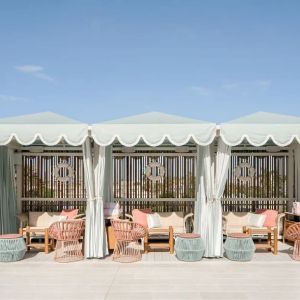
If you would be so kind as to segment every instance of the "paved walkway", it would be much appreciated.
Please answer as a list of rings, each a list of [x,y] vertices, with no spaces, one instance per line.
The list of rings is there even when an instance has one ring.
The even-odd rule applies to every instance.
[[[143,256],[143,261],[132,264],[123,264],[112,262],[110,257],[103,260],[85,260],[80,262],[65,264],[61,264],[53,262],[53,254],[36,253],[32,252],[26,255],[26,259],[15,263],[0,263],[0,300],[13,299],[61,299],[65,300],[86,299],[123,299],[216,299],[220,300],[227,299],[256,299],[300,299],[300,262],[292,261],[290,257],[291,251],[290,246],[280,244],[280,250],[278,256],[265,252],[256,253],[253,261],[246,263],[233,262],[226,259],[205,259],[196,263],[186,263],[177,261],[175,257],[165,253],[151,253]]]

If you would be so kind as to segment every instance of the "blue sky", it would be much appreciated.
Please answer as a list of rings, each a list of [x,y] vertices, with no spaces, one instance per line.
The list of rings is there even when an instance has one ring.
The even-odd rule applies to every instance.
[[[251,0],[203,1],[184,0],[118,1],[114,0],[100,1],[85,0],[79,1],[30,1],[0,0],[0,117],[51,110],[89,123],[150,111],[161,111],[206,120],[219,122],[257,111],[268,111],[296,115],[300,115],[300,1]]]

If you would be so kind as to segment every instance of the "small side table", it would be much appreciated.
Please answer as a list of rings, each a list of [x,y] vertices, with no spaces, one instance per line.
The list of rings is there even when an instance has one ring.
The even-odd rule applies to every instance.
[[[22,235],[16,234],[8,234],[4,235],[0,235],[0,261],[3,262],[14,262],[23,259],[24,256],[26,251],[26,247],[25,242]]]
[[[254,243],[250,234],[246,233],[232,233],[228,235],[224,245],[225,254],[228,259],[235,261],[251,261],[254,253],[255,251],[255,247]]]
[[[175,242],[175,252],[178,259],[187,262],[191,262],[198,261],[202,259],[205,251],[205,245],[203,240],[199,234],[185,233],[187,234],[181,234],[176,237]]]
[[[257,250],[258,249],[266,249],[273,252],[274,255],[277,255],[278,251],[278,231],[277,227],[271,228],[272,227],[262,228],[244,227],[244,232],[245,232],[252,236],[255,235],[266,235],[268,236],[267,241],[266,243],[260,244],[255,244]]]

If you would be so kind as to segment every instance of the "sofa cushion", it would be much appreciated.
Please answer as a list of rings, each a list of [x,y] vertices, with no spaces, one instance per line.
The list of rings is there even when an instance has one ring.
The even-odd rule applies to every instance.
[[[148,228],[147,217],[148,214],[152,213],[151,209],[149,208],[145,208],[147,209],[134,209],[132,212],[133,222],[137,223],[145,227],[146,228]]]
[[[245,212],[225,212],[224,211],[223,216],[226,220],[227,224],[227,228],[229,226],[246,226],[248,225],[249,213]]]
[[[248,224],[249,226],[258,227],[260,228],[263,227],[266,217],[266,215],[262,214],[256,214],[250,213],[249,216]]]
[[[183,228],[184,226],[183,221],[184,217],[184,213],[182,212],[159,212],[161,223],[162,227],[168,228],[166,227],[173,226],[175,230],[175,228]]]
[[[158,213],[154,213],[152,214],[147,214],[147,220],[148,228],[161,228],[162,226],[161,227],[160,215]]]
[[[266,215],[266,218],[264,222],[263,226],[268,227],[276,227],[277,225],[277,223],[278,211],[274,210],[258,210],[257,209],[256,214],[262,214]]]
[[[58,212],[29,212],[29,226],[33,227],[48,228],[53,222],[53,221],[52,217],[55,215],[60,215],[60,213]]]
[[[68,220],[71,220],[75,218],[78,214],[78,209],[73,209],[69,210],[62,210],[62,213],[61,211],[60,216],[64,216],[67,217]]]

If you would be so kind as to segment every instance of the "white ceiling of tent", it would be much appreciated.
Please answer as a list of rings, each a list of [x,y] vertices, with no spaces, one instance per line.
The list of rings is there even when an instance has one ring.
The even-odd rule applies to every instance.
[[[235,146],[240,144],[246,140],[250,144],[254,146],[262,146],[271,140],[275,144],[282,147],[290,144],[295,140],[300,144],[300,117],[299,117],[262,112],[257,112],[222,124],[219,126],[220,130],[220,135],[225,143],[231,146]]]
[[[46,145],[51,146],[55,145],[64,140],[70,145],[75,146],[81,145],[84,142],[88,135],[88,125],[66,117],[50,112],[39,113],[27,115],[0,119],[0,145],[6,145],[15,140],[22,145],[30,145],[39,140],[43,142]]]
[[[216,135],[216,124],[188,118],[156,112],[142,114],[96,124],[93,124],[91,128],[92,136],[96,143],[102,146],[109,145],[116,141],[127,147],[131,147],[136,145],[141,141],[150,146],[158,146],[162,144],[167,140],[173,144],[173,145],[180,146],[184,145],[192,140],[199,145],[208,145],[213,141]]]

